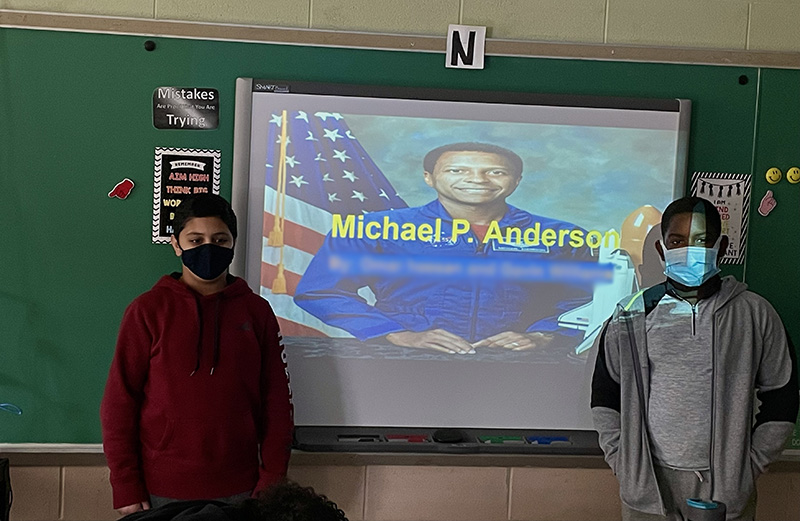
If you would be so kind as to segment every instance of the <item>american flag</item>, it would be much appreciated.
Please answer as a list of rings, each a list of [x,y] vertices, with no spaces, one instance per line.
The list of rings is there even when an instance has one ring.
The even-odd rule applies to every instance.
[[[261,295],[268,299],[279,320],[283,334],[287,336],[352,336],[342,330],[327,325],[295,305],[292,299],[301,276],[331,228],[333,213],[348,215],[408,207],[353,134],[340,113],[326,112],[283,111],[272,115],[268,123],[261,278]]]

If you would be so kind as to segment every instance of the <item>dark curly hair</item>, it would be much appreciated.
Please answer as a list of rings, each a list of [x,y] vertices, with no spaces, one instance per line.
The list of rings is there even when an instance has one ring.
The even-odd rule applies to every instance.
[[[348,521],[344,512],[333,502],[323,495],[316,493],[312,487],[304,487],[292,481],[285,480],[272,486],[260,493],[256,499],[250,499],[242,503],[241,507],[248,521]]]

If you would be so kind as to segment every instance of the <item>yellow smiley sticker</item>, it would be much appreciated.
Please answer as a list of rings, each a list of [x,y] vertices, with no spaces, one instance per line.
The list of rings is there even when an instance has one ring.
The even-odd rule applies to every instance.
[[[782,173],[779,168],[773,167],[766,172],[766,179],[768,183],[772,184],[776,184],[782,179]]]
[[[792,167],[787,171],[786,176],[787,181],[792,184],[796,184],[800,182],[800,168],[796,167]]]

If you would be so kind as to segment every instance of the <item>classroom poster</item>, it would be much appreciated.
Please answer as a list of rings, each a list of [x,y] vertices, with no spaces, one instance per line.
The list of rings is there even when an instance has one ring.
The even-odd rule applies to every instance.
[[[721,262],[725,264],[740,264],[744,262],[748,224],[748,214],[751,192],[751,174],[720,173],[712,172],[694,172],[692,180],[692,195],[709,200],[718,208],[722,221],[722,234],[729,237],[729,245]]]
[[[216,89],[191,87],[165,87],[157,87],[153,93],[153,126],[158,129],[189,130],[213,130],[218,127],[219,119],[219,94]]]
[[[187,196],[200,193],[210,193],[219,194],[220,186],[220,150],[186,149],[159,147],[155,148],[152,242],[164,244],[169,243],[172,232],[172,222],[175,210]]]

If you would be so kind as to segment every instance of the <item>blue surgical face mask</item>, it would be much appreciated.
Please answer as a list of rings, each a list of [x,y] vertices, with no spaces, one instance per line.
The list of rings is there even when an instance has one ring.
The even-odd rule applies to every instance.
[[[691,246],[669,249],[661,242],[665,265],[664,274],[669,278],[688,287],[698,287],[721,271],[717,266],[717,260],[721,237],[716,242],[713,247],[709,248],[698,246]]]
[[[190,249],[182,250],[181,259],[183,264],[193,273],[200,278],[206,280],[214,280],[225,272],[228,268],[232,261],[234,253],[232,248],[227,248],[211,243],[207,243]]]

